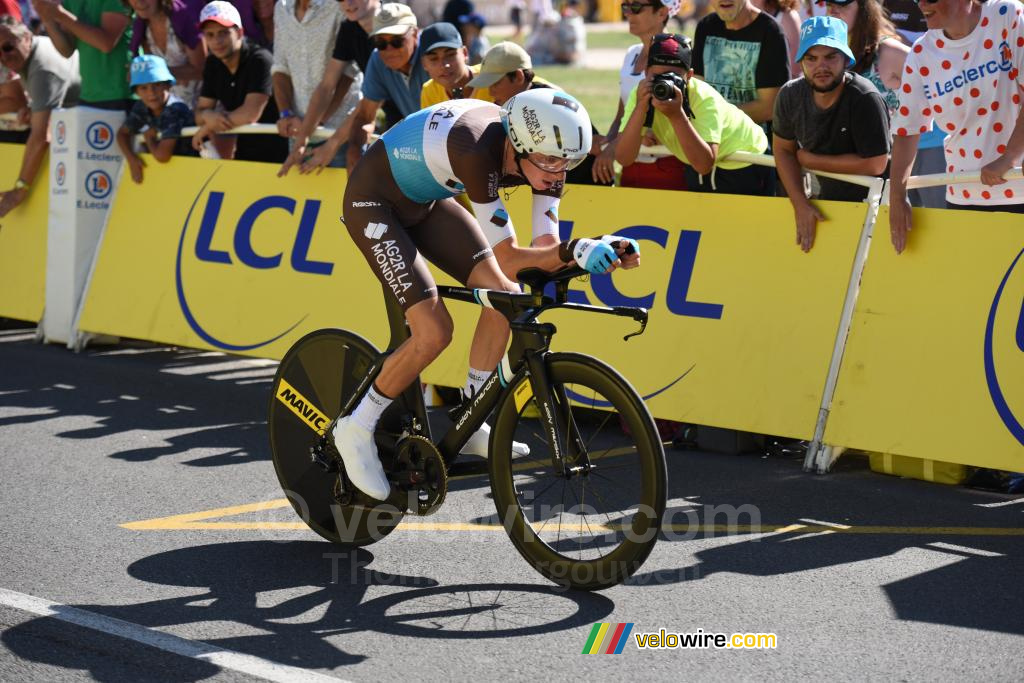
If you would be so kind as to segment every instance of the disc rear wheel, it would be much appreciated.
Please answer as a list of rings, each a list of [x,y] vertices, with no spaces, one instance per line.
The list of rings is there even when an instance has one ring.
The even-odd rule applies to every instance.
[[[373,543],[391,532],[402,519],[402,514],[392,505],[339,504],[337,464],[329,461],[318,463],[311,458],[311,450],[323,437],[328,426],[369,373],[378,352],[368,341],[350,331],[330,329],[312,332],[298,341],[283,357],[275,377],[268,413],[268,425],[272,457],[279,481],[290,503],[302,520],[319,535],[335,543],[358,546]],[[332,471],[325,470],[325,465],[333,465]]]

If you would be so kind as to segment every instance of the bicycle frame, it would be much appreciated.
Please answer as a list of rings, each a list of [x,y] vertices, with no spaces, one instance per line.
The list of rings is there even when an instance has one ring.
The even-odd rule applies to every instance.
[[[401,400],[412,417],[411,431],[436,443],[445,463],[451,464],[468,440],[483,424],[512,388],[518,386],[525,375],[529,378],[533,396],[539,407],[541,425],[552,447],[553,463],[560,475],[567,475],[579,469],[589,468],[584,445],[572,420],[567,396],[560,390],[557,403],[553,399],[544,360],[557,329],[554,325],[535,321],[541,313],[552,308],[562,308],[629,317],[641,323],[641,329],[624,339],[643,333],[647,321],[647,310],[642,308],[594,306],[567,302],[568,280],[586,273],[578,268],[568,268],[554,276],[531,269],[520,275],[533,291],[527,294],[439,285],[438,293],[442,298],[478,304],[498,311],[510,321],[511,345],[498,367],[487,379],[478,394],[451,412],[453,424],[438,443],[433,439],[418,378],[395,400]],[[342,415],[350,414],[375,379],[388,355],[410,337],[403,310],[386,288],[384,292],[391,337],[387,350],[378,357],[365,378],[343,407]],[[555,297],[544,296],[543,287],[549,282],[555,282]],[[575,464],[568,473],[565,469],[566,455],[573,456]],[[571,453],[563,453],[563,444],[569,444]],[[560,437],[568,432],[571,438],[563,441]],[[564,407],[561,411],[555,409],[557,404]]]

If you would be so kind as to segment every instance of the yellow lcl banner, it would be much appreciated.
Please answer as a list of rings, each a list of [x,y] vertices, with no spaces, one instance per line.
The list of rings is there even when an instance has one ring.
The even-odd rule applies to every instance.
[[[569,187],[560,209],[562,236],[590,236],[613,232],[638,239],[642,249],[642,268],[573,282],[572,299],[597,305],[643,305],[652,311],[647,333],[624,343],[623,337],[637,328],[629,319],[564,311],[544,317],[559,327],[554,348],[590,353],[613,365],[631,381],[658,417],[808,439],[813,433],[857,241],[867,206],[826,202],[827,221],[810,256],[797,249],[791,208],[787,200],[611,188]],[[345,173],[328,169],[320,175],[277,178],[272,165],[181,158],[165,165],[149,162],[144,184],[120,184],[81,320],[81,330],[278,359],[303,333],[325,326],[355,329],[382,348],[388,341],[381,289],[341,224]],[[471,334],[479,313],[476,306],[452,301],[449,306],[456,321],[456,342],[423,374],[426,381],[453,386],[464,384]],[[523,243],[529,241],[530,191],[523,186],[511,192],[509,207]]]
[[[914,227],[908,249],[898,257],[888,242],[888,208],[879,212],[874,241],[863,276],[854,318],[825,435],[825,442],[883,452],[1024,472],[1024,221],[1020,215],[940,210],[914,210]]]
[[[43,312],[45,293],[49,185],[47,177],[48,159],[44,158],[37,178],[32,185],[27,199],[0,221],[0,317],[39,322]],[[0,190],[10,189],[15,183],[22,163],[23,145],[0,144]]]

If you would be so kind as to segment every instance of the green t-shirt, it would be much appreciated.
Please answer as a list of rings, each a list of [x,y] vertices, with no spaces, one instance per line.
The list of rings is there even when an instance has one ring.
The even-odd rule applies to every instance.
[[[710,85],[696,78],[690,78],[688,85],[690,105],[695,117],[691,122],[697,133],[706,143],[719,145],[715,165],[724,170],[733,170],[745,167],[750,164],[720,160],[735,152],[763,153],[767,149],[768,143],[765,131],[736,106],[728,102]],[[656,111],[651,128],[659,142],[665,146],[682,162],[689,163],[668,117]],[[637,89],[634,88],[626,105],[620,131],[625,128],[636,105]]]
[[[129,46],[131,38],[131,23],[129,22],[117,45],[111,52],[106,54],[79,39],[76,44],[79,54],[79,68],[81,76],[81,87],[80,100],[84,106],[92,102],[101,102],[131,98],[131,94],[128,82],[128,67],[130,60]],[[119,0],[64,0],[63,6],[82,22],[94,26],[101,25],[101,14],[108,12],[119,13],[131,17],[131,11]]]

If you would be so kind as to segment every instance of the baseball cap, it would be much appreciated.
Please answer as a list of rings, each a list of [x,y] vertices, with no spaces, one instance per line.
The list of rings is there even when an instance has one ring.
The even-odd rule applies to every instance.
[[[828,16],[819,16],[808,19],[801,24],[799,49],[795,60],[800,61],[811,47],[820,46],[833,47],[847,56],[847,66],[852,66],[856,61],[848,45],[846,23],[840,19]]]
[[[463,42],[459,31],[454,25],[444,22],[437,22],[426,27],[421,33],[419,42],[422,55],[438,48],[459,48],[463,46]]]
[[[212,21],[227,27],[236,27],[241,29],[242,25],[241,19],[238,10],[230,3],[223,0],[214,0],[203,7],[200,13],[198,24],[200,27],[208,21]]]
[[[409,6],[401,3],[383,3],[373,20],[373,30],[369,37],[388,34],[399,35],[406,33],[410,27],[417,27],[416,17]]]
[[[670,18],[678,14],[682,4],[682,0],[660,0],[663,5],[668,8]]]
[[[458,17],[458,21],[460,25],[469,24],[473,24],[482,29],[487,25],[486,19],[480,13],[472,12],[474,13],[463,14]]]
[[[649,52],[647,66],[666,66],[677,67],[687,71],[691,68],[692,60],[692,45],[688,37],[678,34],[657,34],[652,40],[652,44]]]
[[[164,82],[175,84],[176,80],[169,70],[166,62],[162,57],[151,54],[144,54],[134,58],[130,65],[130,87],[133,88],[139,85]]]
[[[505,74],[520,69],[532,69],[532,61],[528,53],[516,43],[505,41],[496,44],[486,53],[480,66],[478,75],[467,84],[474,88],[485,88],[497,83]]]

